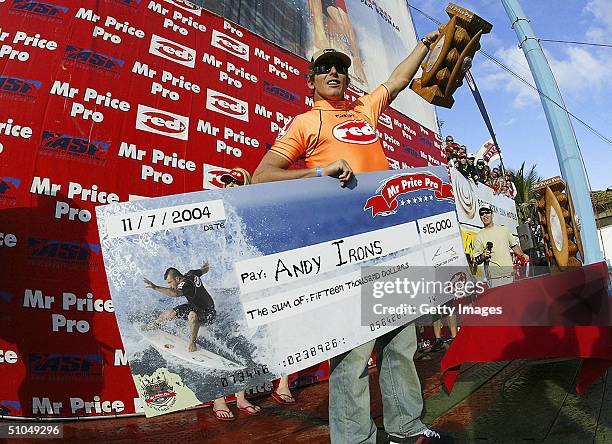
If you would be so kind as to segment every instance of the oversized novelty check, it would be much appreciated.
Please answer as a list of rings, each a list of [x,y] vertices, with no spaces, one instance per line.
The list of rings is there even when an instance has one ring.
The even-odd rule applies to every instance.
[[[137,388],[148,416],[182,409],[301,370],[349,350],[417,318],[420,313],[381,314],[379,320],[362,325],[361,292],[373,275],[362,275],[362,267],[372,265],[383,267],[379,277],[415,266],[465,265],[465,261],[452,192],[444,166],[360,174],[348,188],[340,188],[337,179],[325,177],[254,185],[141,200],[98,207],[98,222],[106,272],[122,339]],[[207,317],[187,302],[202,285],[213,299],[215,316]],[[172,267],[191,280],[176,294],[168,294],[158,288],[170,286],[163,275]],[[197,311],[200,325],[194,345],[190,344],[194,316],[188,312]],[[439,306],[449,298],[429,301]],[[146,286],[144,278],[157,287]]]

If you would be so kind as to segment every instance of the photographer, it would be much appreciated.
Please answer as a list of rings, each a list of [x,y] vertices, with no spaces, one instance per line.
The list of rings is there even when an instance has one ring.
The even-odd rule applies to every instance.
[[[529,258],[523,252],[518,243],[505,225],[495,225],[493,222],[493,214],[491,208],[487,206],[483,206],[479,208],[479,214],[484,226],[478,233],[474,241],[474,246],[472,252],[472,257],[475,264],[484,264],[485,272],[489,285],[493,287],[507,284],[513,282],[513,261],[510,253],[510,249],[517,255]]]

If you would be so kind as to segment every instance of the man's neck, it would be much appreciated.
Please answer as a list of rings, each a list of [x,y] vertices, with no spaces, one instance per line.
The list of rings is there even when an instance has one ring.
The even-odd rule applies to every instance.
[[[314,101],[312,109],[323,110],[345,110],[347,105],[346,100],[330,100],[320,97]]]
[[[485,226],[484,225],[484,229],[494,228],[492,227],[494,227],[494,223],[492,221],[491,223]]]

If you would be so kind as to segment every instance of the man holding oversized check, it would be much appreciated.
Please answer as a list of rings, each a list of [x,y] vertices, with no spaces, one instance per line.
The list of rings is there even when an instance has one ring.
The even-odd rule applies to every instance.
[[[333,49],[325,49],[317,52],[311,59],[308,86],[313,93],[314,103],[312,110],[293,118],[280,133],[274,145],[262,160],[253,177],[253,183],[325,176],[338,178],[342,187],[347,186],[355,173],[390,169],[375,129],[379,116],[397,95],[408,86],[426,55],[430,45],[438,36],[438,31],[433,31],[425,36],[413,51],[393,72],[387,81],[368,94],[352,102],[344,101],[344,94],[349,84],[348,69],[352,61],[347,55]],[[423,403],[420,384],[413,360],[416,347],[416,335],[414,324],[391,331],[382,338],[385,344],[382,349],[380,379],[384,408],[384,424],[391,442],[402,443],[444,442],[439,434],[427,428],[420,420]],[[330,433],[332,443],[376,443],[376,427],[370,416],[367,363],[375,344],[373,340],[331,360],[330,393],[329,405],[330,417]],[[306,169],[288,169],[299,157],[305,160]]]

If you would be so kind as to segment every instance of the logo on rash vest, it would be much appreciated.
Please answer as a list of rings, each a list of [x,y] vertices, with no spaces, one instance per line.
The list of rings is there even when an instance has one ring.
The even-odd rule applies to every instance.
[[[188,140],[189,118],[187,117],[139,104],[136,123],[136,129],[163,135],[174,138],[184,140]]]
[[[196,52],[195,50],[159,36],[152,34],[149,52],[152,54],[169,60],[182,65],[192,68],[195,66]]]
[[[368,122],[361,120],[349,120],[335,126],[332,131],[333,136],[338,140],[346,143],[367,144],[375,142],[378,138],[375,130]]]
[[[248,108],[248,103],[244,101],[211,89],[207,89],[207,97],[206,108],[212,111],[220,113],[234,118],[240,120],[248,122],[249,121]]]
[[[249,46],[236,39],[214,29],[212,35],[211,45],[218,48],[247,61],[249,60]]]

